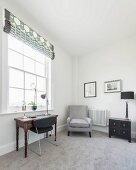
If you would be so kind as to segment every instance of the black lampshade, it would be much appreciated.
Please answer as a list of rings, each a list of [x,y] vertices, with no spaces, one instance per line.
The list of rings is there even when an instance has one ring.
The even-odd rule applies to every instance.
[[[46,97],[46,94],[42,94],[41,97],[43,99],[47,98]]]
[[[124,92],[121,92],[121,99],[134,99],[134,92],[132,91],[128,91]]]

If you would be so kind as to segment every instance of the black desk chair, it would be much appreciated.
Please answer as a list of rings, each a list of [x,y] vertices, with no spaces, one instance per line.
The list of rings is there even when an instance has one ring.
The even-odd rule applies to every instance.
[[[46,118],[38,119],[33,120],[33,127],[29,130],[31,131],[38,134],[47,133],[48,133],[48,132],[53,130],[53,126],[56,122],[56,117],[50,117]],[[41,155],[41,150],[40,137],[39,139],[39,145],[40,157]]]

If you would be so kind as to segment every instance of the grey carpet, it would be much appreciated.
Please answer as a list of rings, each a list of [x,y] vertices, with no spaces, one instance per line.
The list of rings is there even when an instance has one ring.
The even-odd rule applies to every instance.
[[[15,151],[0,157],[0,170],[136,170],[136,142],[129,143],[125,140],[116,138],[108,138],[108,136],[102,133],[98,132],[93,132],[92,138],[88,138],[88,134],[80,133],[72,133],[70,137],[68,137],[66,132],[62,132],[58,134],[58,142],[59,146],[55,146],[42,140],[42,156],[40,157],[36,155],[36,154],[29,150],[28,153],[28,158],[24,158],[24,148],[22,148],[17,152]],[[28,146],[32,149],[36,151],[38,148],[38,143],[37,142]]]

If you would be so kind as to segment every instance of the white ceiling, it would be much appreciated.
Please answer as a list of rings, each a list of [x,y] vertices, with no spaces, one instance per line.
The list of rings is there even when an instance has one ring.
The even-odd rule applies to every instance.
[[[57,41],[63,48],[73,56],[83,56],[87,54],[96,49],[123,39],[136,34],[136,0],[26,0],[28,1],[20,0],[11,0],[27,13],[31,15],[36,21],[42,25],[51,37]]]

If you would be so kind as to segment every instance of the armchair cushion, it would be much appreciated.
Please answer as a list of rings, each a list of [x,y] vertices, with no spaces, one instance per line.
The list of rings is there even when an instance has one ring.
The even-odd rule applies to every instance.
[[[90,122],[89,124],[88,120],[84,119],[73,118],[70,122],[70,127],[74,127],[83,128],[89,128],[90,126]]]

